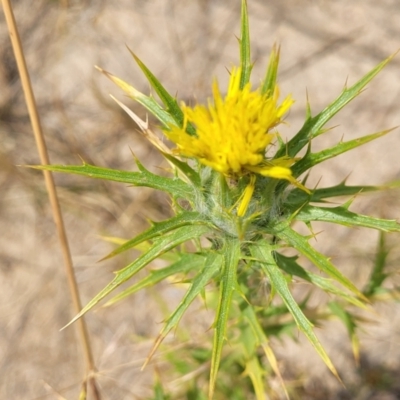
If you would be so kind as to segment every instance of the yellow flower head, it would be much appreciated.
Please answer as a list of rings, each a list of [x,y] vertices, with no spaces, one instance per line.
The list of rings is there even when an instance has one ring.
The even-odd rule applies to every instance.
[[[172,125],[164,131],[165,135],[177,145],[176,152],[184,156],[197,158],[200,162],[228,176],[238,177],[243,175],[250,174],[251,178],[238,211],[238,215],[244,215],[254,190],[255,174],[278,179],[284,179],[308,192],[309,191],[293,177],[290,168],[296,160],[285,156],[271,161],[266,159],[266,148],[277,135],[269,131],[282,122],[282,118],[293,103],[293,99],[289,96],[278,106],[279,89],[276,85],[274,93],[262,93],[259,89],[251,92],[251,84],[247,83],[242,90],[240,86],[241,71],[239,67],[232,70],[226,97],[222,98],[216,80],[213,85],[213,102],[209,101],[208,106],[197,105],[193,108],[183,105],[184,123],[182,127]],[[191,135],[186,131],[189,123],[195,127],[197,135]]]
[[[258,90],[252,92],[250,83],[246,84],[244,88],[240,89],[241,69],[234,69],[231,74],[228,91],[226,96],[223,100],[216,81],[213,85],[213,102],[209,102],[208,106],[197,105],[193,108],[183,106],[185,122],[183,127],[171,126],[163,133],[178,146],[177,150],[181,155],[197,158],[202,163],[226,175],[236,176],[245,174],[250,171],[263,174],[261,170],[254,171],[253,167],[262,165],[265,160],[265,152],[267,147],[276,135],[268,132],[281,122],[283,116],[294,102],[289,95],[281,105],[277,104],[279,93],[277,86],[273,95],[263,94]],[[198,135],[192,136],[185,131],[188,123],[194,124]],[[271,169],[272,165],[265,165],[264,170]],[[282,179],[282,170],[278,178]],[[287,169],[287,161],[283,168]]]

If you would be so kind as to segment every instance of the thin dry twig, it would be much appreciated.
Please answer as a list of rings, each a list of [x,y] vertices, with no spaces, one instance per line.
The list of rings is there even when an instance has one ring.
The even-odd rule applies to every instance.
[[[23,90],[40,159],[42,165],[49,165],[49,159],[33,92],[21,42],[19,35],[10,0],[2,0],[3,9],[20,77]],[[46,187],[51,205],[54,221],[56,225],[60,244],[64,260],[65,268],[75,313],[79,313],[82,308],[77,284],[73,270],[72,260],[62,215],[53,178],[51,172],[47,171],[43,171]],[[83,385],[84,399],[86,396],[88,385],[94,400],[100,400],[100,395],[96,385],[95,376],[96,369],[93,358],[89,336],[85,321],[82,317],[77,322],[80,339],[82,344],[86,367],[86,373]]]

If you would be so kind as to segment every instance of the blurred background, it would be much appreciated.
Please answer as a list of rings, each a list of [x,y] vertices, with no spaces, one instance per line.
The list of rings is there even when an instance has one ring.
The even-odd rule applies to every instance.
[[[150,88],[125,46],[132,49],[170,91],[186,102],[204,101],[210,96],[212,79],[217,77],[223,89],[228,79],[227,70],[239,62],[237,37],[240,33],[240,0],[155,0],[81,1],[19,0],[12,3],[27,59],[52,164],[80,164],[80,157],[89,163],[110,168],[135,170],[132,152],[152,171],[164,169],[165,165],[157,152],[137,132],[135,126],[109,97],[110,92],[144,119],[147,114],[124,95],[93,67],[98,65],[149,94]],[[39,162],[3,13],[0,13],[0,374],[0,398],[5,399],[77,399],[84,370],[74,326],[59,331],[73,316],[59,245],[41,173],[20,166]],[[296,101],[280,133],[287,139],[297,132],[304,120],[307,94],[314,114],[321,110],[340,93],[346,82],[350,85],[400,47],[399,0],[335,0],[248,0],[254,66],[252,78],[255,85],[263,78],[271,47],[275,43],[281,44],[280,84],[282,96],[291,93]],[[273,342],[284,378],[296,382],[303,399],[400,399],[400,309],[398,303],[378,304],[361,331],[361,365],[356,367],[345,330],[340,324],[330,322],[316,331],[346,383],[346,390],[328,373],[322,362],[303,338]],[[98,263],[113,247],[101,236],[131,238],[147,226],[147,219],[159,221],[170,214],[169,203],[163,195],[150,190],[73,176],[55,175],[83,304],[112,279],[112,272],[128,264],[133,254]],[[165,283],[152,291],[140,293],[111,308],[99,308],[87,316],[97,366],[100,391],[104,399],[146,399],[150,397],[155,364],[162,376],[163,363],[158,358],[142,373],[140,368],[165,315],[178,302],[182,292]],[[378,76],[361,95],[329,124],[334,129],[316,141],[315,149],[399,125],[400,61],[399,55]],[[347,178],[349,184],[380,184],[400,178],[400,142],[398,129],[388,135],[316,168],[309,180],[310,186],[336,184]],[[378,240],[377,232],[320,226],[317,247],[327,253],[346,275],[359,285],[364,283],[371,269]],[[399,191],[356,197],[352,210],[380,217],[400,219]],[[387,285],[398,285],[399,257],[398,234],[389,237],[391,278]],[[197,322],[195,335],[205,333],[210,324]],[[318,306],[318,294],[313,299]]]

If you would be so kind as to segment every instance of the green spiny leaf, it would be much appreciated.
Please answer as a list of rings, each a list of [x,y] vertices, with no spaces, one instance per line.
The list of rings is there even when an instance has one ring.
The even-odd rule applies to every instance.
[[[158,95],[165,106],[167,110],[166,111],[171,115],[175,122],[177,126],[182,128],[184,123],[184,115],[175,98],[169,94],[165,88],[140,59],[129,49],[128,49],[135,60],[145,75],[151,85]],[[196,134],[195,128],[190,123],[187,127],[187,133],[190,135],[195,136]]]
[[[112,305],[144,288],[151,287],[157,283],[168,278],[169,277],[178,274],[186,273],[191,270],[197,270],[201,269],[204,263],[204,258],[196,254],[182,254],[180,260],[167,267],[150,271],[149,275],[132,286],[126,289],[110,300],[104,305],[106,307]]]
[[[389,129],[383,131],[368,135],[352,140],[346,142],[342,142],[330,148],[321,151],[317,153],[312,153],[310,152],[299,161],[291,168],[294,176],[296,177],[300,175],[304,172],[308,170],[312,167],[322,162],[335,157],[378,138],[388,133],[394,129]]]
[[[108,72],[98,67],[95,67],[105,75],[118,86],[134,100],[140,104],[148,110],[152,114],[166,127],[176,124],[174,117],[167,111],[162,108],[153,98],[145,95],[124,81]]]
[[[189,185],[185,184],[182,180],[163,177],[156,175],[143,168],[138,162],[140,172],[124,171],[93,166],[85,163],[83,165],[79,166],[48,165],[44,166],[30,166],[33,168],[41,170],[45,170],[86,176],[92,178],[101,179],[120,182],[138,186],[148,187],[166,192],[172,195],[172,197],[176,199],[181,198],[189,200],[192,200],[193,190]]]
[[[288,206],[288,209],[294,212],[304,205],[310,202],[327,202],[326,199],[344,196],[352,196],[372,192],[380,191],[399,187],[399,183],[397,181],[381,186],[369,186],[365,185],[349,186],[346,185],[346,180],[337,185],[325,188],[319,188],[312,191],[311,199],[308,193],[296,188],[291,190],[284,204]]]
[[[306,336],[327,366],[336,377],[340,380],[339,376],[329,357],[313,331],[313,326],[303,313],[296,301],[294,299],[288,287],[285,277],[276,263],[274,257],[272,249],[265,241],[253,244],[250,249],[252,254],[260,264],[261,268],[268,278],[292,315],[298,327]]]
[[[241,27],[240,50],[240,60],[241,70],[240,89],[243,89],[244,87],[250,80],[251,71],[252,67],[250,55],[250,40],[249,27],[247,7],[247,0],[242,0],[241,13]]]
[[[332,208],[313,206],[309,205],[300,209],[296,215],[296,219],[304,222],[319,221],[329,222],[351,227],[354,226],[365,227],[388,232],[400,232],[400,224],[393,220],[380,219],[359,214],[348,211],[345,207],[341,206]]]
[[[129,240],[106,256],[102,260],[110,258],[116,255],[133,248],[141,243],[163,235],[176,229],[183,226],[192,225],[208,225],[211,229],[212,225],[208,222],[196,212],[184,212],[167,220],[160,222],[155,222],[149,229],[133,238],[134,239]]]
[[[286,398],[289,400],[289,396],[279,369],[278,363],[274,354],[269,344],[269,341],[262,328],[253,307],[247,303],[243,302],[243,306],[241,309],[242,314],[247,321],[252,331],[253,335],[253,341],[256,346],[262,346],[269,363],[272,369],[281,382]]]
[[[161,83],[152,73],[133,51],[128,48],[129,51],[142,71],[145,75],[151,85],[158,95],[165,106],[166,106],[167,110],[175,120],[178,126],[183,127],[183,113],[174,97],[170,95],[163,85]]]
[[[336,295],[344,300],[361,308],[366,308],[366,305],[358,299],[350,295],[346,292],[340,289],[329,279],[320,276],[320,275],[312,273],[306,270],[302,267],[296,262],[298,256],[288,257],[276,252],[275,255],[276,261],[278,266],[289,275],[296,276],[320,288],[326,292]]]
[[[133,262],[121,270],[117,272],[115,278],[89,302],[65,327],[67,327],[78,319],[91,309],[104,298],[122,284],[132,277],[152,261],[180,244],[193,239],[198,238],[209,231],[209,227],[199,226],[185,226],[175,230],[171,233],[155,239],[150,249],[139,257]]]
[[[190,287],[179,305],[173,313],[169,317],[165,325],[158,336],[148,357],[145,364],[146,365],[160,344],[166,336],[179,322],[181,318],[190,305],[201,292],[213,277],[220,271],[223,264],[223,257],[216,253],[209,253],[206,260],[203,260],[204,266],[203,268],[194,279]]]
[[[296,156],[301,149],[308,144],[310,140],[318,135],[325,124],[347,104],[361,93],[364,87],[390,62],[395,55],[395,53],[379,64],[355,84],[349,88],[344,89],[337,99],[316,116],[308,118],[300,130],[288,143],[286,149],[280,149],[276,155],[277,158],[287,155],[290,157]]]
[[[342,322],[346,328],[352,344],[352,348],[354,357],[358,364],[359,358],[359,342],[356,331],[357,325],[356,321],[354,316],[344,309],[342,305],[337,302],[328,302],[328,306],[332,314],[337,316]]]
[[[364,193],[379,191],[390,187],[382,186],[369,186],[363,185],[351,186],[347,186],[344,181],[337,185],[326,188],[320,188],[313,191],[312,196],[310,202],[319,202],[325,199],[334,197],[345,196],[352,196],[357,194]]]
[[[378,247],[372,272],[367,284],[363,292],[367,297],[371,297],[373,295],[382,288],[382,285],[388,276],[388,273],[385,272],[385,268],[387,264],[387,259],[389,252],[386,246],[385,239],[385,234],[381,231],[379,238]]]
[[[237,284],[236,278],[237,268],[240,257],[240,241],[233,239],[228,239],[225,243],[223,250],[224,254],[224,266],[220,283],[220,293],[219,302],[214,324],[215,329],[211,365],[209,391],[209,399],[211,400],[213,397],[214,390],[224,342],[228,318],[232,300],[233,293]]]
[[[268,96],[272,96],[274,92],[276,86],[278,69],[279,64],[280,52],[280,48],[274,45],[271,52],[267,72],[261,87],[261,94],[268,94]]]
[[[200,175],[192,168],[189,166],[187,162],[180,161],[180,160],[170,154],[166,153],[163,153],[163,156],[169,161],[186,176],[188,180],[192,183],[194,188],[200,187],[201,185]]]
[[[342,275],[342,274],[329,260],[329,259],[317,251],[308,243],[308,239],[295,231],[290,227],[286,221],[283,221],[275,226],[273,230],[276,236],[290,245],[305,256],[316,265],[315,266],[330,276],[342,285],[354,293],[362,299],[366,300],[365,296],[361,293],[349,279]]]
[[[305,92],[307,93],[306,98],[307,102],[306,100],[306,120],[311,119],[312,117],[311,105],[309,100],[308,93],[309,92]]]

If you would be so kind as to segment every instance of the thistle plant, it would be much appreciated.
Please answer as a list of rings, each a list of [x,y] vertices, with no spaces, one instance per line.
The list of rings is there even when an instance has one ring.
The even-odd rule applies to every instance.
[[[188,288],[179,305],[166,320],[149,356],[149,360],[168,333],[175,328],[194,300],[198,298],[215,305],[208,397],[213,398],[223,353],[224,342],[228,339],[239,363],[251,381],[257,400],[264,399],[264,359],[268,360],[271,369],[279,376],[277,361],[269,344],[270,330],[266,322],[272,310],[291,314],[293,325],[305,335],[332,373],[340,379],[335,367],[315,334],[312,321],[305,314],[307,300],[297,301],[291,291],[293,280],[304,281],[336,298],[329,309],[346,323],[355,348],[354,324],[347,324],[351,315],[346,307],[367,308],[372,291],[359,289],[327,257],[316,250],[309,242],[314,236],[311,223],[319,221],[351,227],[366,227],[385,232],[400,231],[398,222],[358,214],[350,210],[353,196],[382,188],[369,186],[349,186],[345,183],[325,188],[306,187],[307,172],[316,165],[385,135],[387,130],[337,144],[318,152],[313,152],[312,139],[329,132],[324,125],[358,94],[393,57],[386,59],[351,87],[346,87],[336,99],[317,115],[312,115],[309,103],[303,127],[287,142],[282,141],[278,130],[294,101],[289,94],[281,100],[277,80],[280,48],[273,47],[265,76],[258,88],[253,88],[250,82],[252,68],[247,8],[244,0],[242,6],[239,66],[231,68],[228,88],[224,96],[216,80],[212,87],[212,99],[205,105],[188,106],[177,101],[136,55],[131,53],[161,102],[140,92],[127,83],[105,71],[99,69],[157,119],[163,134],[171,143],[170,148],[149,129],[148,124],[117,100],[118,104],[135,120],[144,136],[159,150],[170,166],[170,176],[161,176],[150,172],[136,159],[138,172],[114,170],[91,165],[40,167],[49,170],[121,182],[140,187],[148,187],[165,192],[170,196],[174,216],[161,222],[155,222],[144,232],[125,242],[105,258],[111,257],[133,248],[141,248],[142,254],[118,272],[108,285],[95,296],[70,323],[75,321],[156,259],[168,254],[169,265],[160,269],[149,271],[148,275],[113,297],[108,304],[114,303],[138,291],[171,277],[184,277]],[[270,301],[260,307],[254,296],[259,275],[267,280],[270,287]],[[317,274],[300,265],[299,256],[309,260],[321,273]],[[310,229],[309,235],[300,234],[294,227],[297,220],[305,223]],[[341,205],[332,207],[328,200],[345,196],[349,199]],[[286,248],[292,248],[297,255],[287,256]],[[218,301],[212,301],[216,292]],[[259,356],[261,348],[265,357]]]

